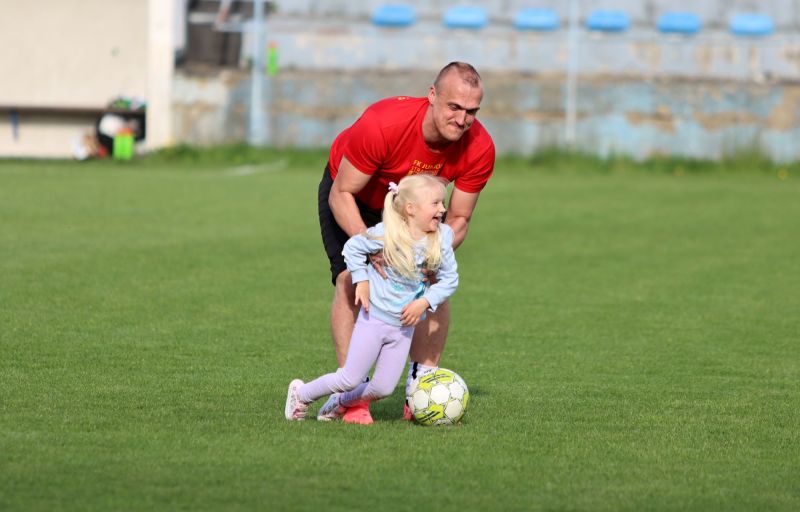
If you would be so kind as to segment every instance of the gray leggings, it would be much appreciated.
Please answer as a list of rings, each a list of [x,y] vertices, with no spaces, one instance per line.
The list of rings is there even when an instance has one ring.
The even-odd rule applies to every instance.
[[[389,396],[394,390],[402,374],[409,351],[414,328],[413,326],[399,326],[391,325],[369,315],[362,307],[359,313],[350,342],[344,367],[304,384],[299,391],[300,399],[305,402],[311,402],[334,392],[346,393],[339,399],[342,406],[349,406],[359,401],[370,402]],[[374,363],[375,367],[372,379],[368,383],[363,382]]]

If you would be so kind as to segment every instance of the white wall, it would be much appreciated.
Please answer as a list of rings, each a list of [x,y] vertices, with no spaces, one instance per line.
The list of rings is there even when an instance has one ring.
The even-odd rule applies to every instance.
[[[0,104],[91,107],[104,105],[114,96],[120,94],[145,96],[147,80],[147,0],[31,0],[4,2],[3,14],[0,18],[0,77]]]
[[[65,157],[70,155],[71,140],[80,133],[92,129],[93,114],[54,114],[26,112],[25,107],[101,109],[115,96],[142,97],[156,108],[152,113],[155,124],[150,123],[151,112],[148,108],[148,147],[157,147],[171,140],[170,126],[162,124],[169,119],[169,84],[172,80],[174,0],[30,0],[5,2],[0,20],[0,157],[17,156]],[[19,125],[15,131],[11,124],[10,107],[19,107]],[[163,99],[153,95],[166,95]]]

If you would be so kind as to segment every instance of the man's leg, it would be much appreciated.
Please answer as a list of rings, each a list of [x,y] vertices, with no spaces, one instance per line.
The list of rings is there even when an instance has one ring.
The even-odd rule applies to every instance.
[[[449,329],[450,311],[449,301],[446,301],[438,307],[435,313],[428,312],[425,320],[421,322],[416,326],[412,341],[410,353],[411,361],[427,366],[437,367],[445,346],[447,334]]]
[[[351,276],[347,270],[337,276],[331,310],[331,331],[337,362],[340,368],[344,366],[355,323],[360,307],[355,305],[355,287],[352,283]]]
[[[416,326],[410,351],[410,360],[405,389],[407,393],[413,380],[421,375],[437,368],[445,346],[449,326],[450,314],[449,300],[438,307],[435,313],[428,312],[426,319]],[[412,416],[407,404],[404,404],[404,419],[411,420]]]

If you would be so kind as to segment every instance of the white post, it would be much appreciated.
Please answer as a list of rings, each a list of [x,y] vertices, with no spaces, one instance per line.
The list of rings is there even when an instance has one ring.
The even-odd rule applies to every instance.
[[[250,123],[248,140],[249,144],[255,146],[264,144],[267,139],[266,126],[264,119],[264,109],[262,97],[263,91],[263,77],[265,70],[265,47],[264,18],[264,0],[254,0],[253,22],[252,29],[253,38],[251,77],[251,100],[249,122]]]
[[[566,130],[565,137],[567,145],[571,149],[575,149],[576,145],[576,139],[577,79],[579,63],[578,59],[579,43],[579,9],[578,0],[570,0],[570,7],[568,37],[567,93],[566,104]]]
[[[174,74],[174,22],[175,12],[173,3],[160,0],[148,0],[148,25],[147,82],[146,100],[147,104],[146,117],[146,133],[145,146],[149,151],[173,144],[171,103],[172,103],[171,93]]]

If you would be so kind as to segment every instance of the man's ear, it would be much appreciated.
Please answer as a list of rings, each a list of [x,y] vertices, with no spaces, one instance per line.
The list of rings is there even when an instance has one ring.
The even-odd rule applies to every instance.
[[[436,97],[436,93],[435,88],[432,84],[429,90],[428,97],[429,103],[432,105]]]

